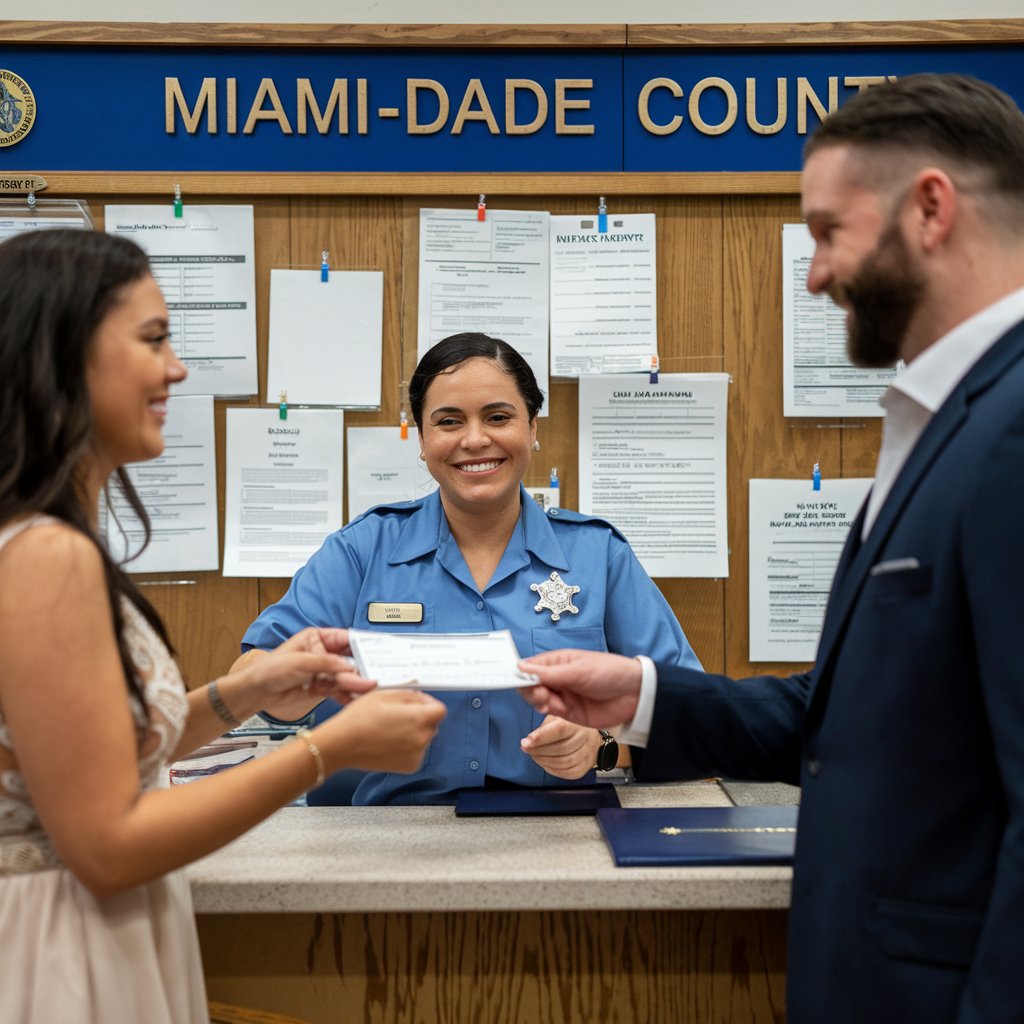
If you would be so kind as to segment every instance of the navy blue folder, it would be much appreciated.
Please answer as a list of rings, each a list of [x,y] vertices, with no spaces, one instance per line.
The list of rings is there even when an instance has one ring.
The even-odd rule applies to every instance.
[[[462,789],[456,798],[455,813],[460,816],[519,815],[594,815],[600,808],[613,809],[621,807],[615,784],[604,783],[595,785],[557,788],[553,787],[530,789]]]
[[[623,808],[598,810],[597,817],[618,866],[773,865],[788,865],[793,859],[798,808],[794,806],[764,806],[677,808]]]

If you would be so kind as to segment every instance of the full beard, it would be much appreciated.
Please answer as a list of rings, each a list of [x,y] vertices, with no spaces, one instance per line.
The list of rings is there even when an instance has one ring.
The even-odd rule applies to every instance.
[[[919,306],[925,286],[924,278],[912,265],[909,252],[898,225],[894,221],[882,233],[873,252],[866,257],[845,291],[845,297],[852,312],[847,342],[848,356],[854,365],[866,368],[892,367],[898,362],[910,323]]]

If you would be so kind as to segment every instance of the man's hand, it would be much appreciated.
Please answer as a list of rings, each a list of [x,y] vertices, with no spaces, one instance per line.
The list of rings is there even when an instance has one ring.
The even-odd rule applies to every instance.
[[[555,715],[592,728],[610,728],[630,722],[634,717],[640,690],[642,672],[640,664],[636,659],[600,652],[576,650],[560,650],[541,654],[519,663],[521,669],[538,677],[540,681],[536,686],[519,689],[526,701],[543,713]]]

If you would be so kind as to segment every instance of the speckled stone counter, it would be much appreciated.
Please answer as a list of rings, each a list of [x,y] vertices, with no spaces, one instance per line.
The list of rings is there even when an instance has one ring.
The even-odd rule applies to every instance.
[[[474,910],[781,908],[788,906],[790,868],[616,868],[594,817],[456,817],[452,807],[286,808],[245,837],[190,868],[196,911],[202,913],[441,911]],[[623,806],[723,806],[731,802],[718,783],[709,781],[665,786],[622,785],[618,789]]]
[[[594,817],[456,817],[452,807],[284,808],[250,834],[192,866],[190,873],[210,997],[289,1014],[311,1021],[398,1022],[581,1021],[779,1021],[784,1015],[785,937],[791,873],[790,868],[616,868]],[[719,783],[709,781],[675,785],[618,787],[623,806],[728,806],[732,801]]]

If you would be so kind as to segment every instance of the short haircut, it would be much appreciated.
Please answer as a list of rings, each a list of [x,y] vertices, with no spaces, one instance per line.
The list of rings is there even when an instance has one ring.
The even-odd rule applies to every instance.
[[[825,147],[848,145],[866,158],[867,174],[872,174],[872,157],[876,155],[887,163],[924,156],[947,170],[960,187],[978,189],[982,201],[999,201],[1001,215],[1024,223],[1024,115],[1010,96],[988,83],[964,74],[917,74],[875,86],[854,97],[823,121],[804,146],[804,160]],[[968,175],[969,181],[957,180],[957,172]]]
[[[494,362],[514,379],[518,391],[526,406],[530,421],[534,419],[542,407],[544,398],[532,370],[521,354],[506,342],[481,333],[467,332],[447,337],[430,348],[421,359],[409,384],[409,402],[414,421],[421,430],[423,407],[427,391],[434,378],[472,358],[483,358]]]

